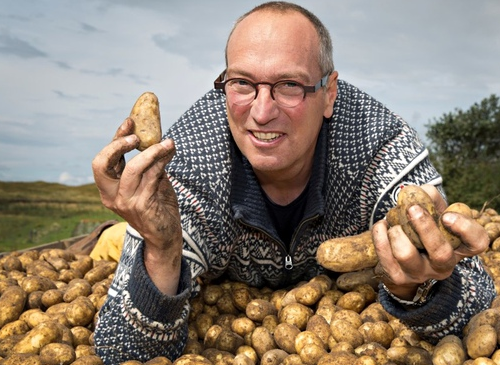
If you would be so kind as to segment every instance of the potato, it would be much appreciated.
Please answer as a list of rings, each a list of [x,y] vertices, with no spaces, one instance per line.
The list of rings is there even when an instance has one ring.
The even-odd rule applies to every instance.
[[[90,300],[86,297],[79,297],[67,305],[64,313],[69,322],[71,326],[87,326],[93,321],[96,310]]]
[[[35,354],[13,354],[1,362],[2,365],[21,365],[19,364],[26,365],[41,365],[43,364],[39,356]]]
[[[353,352],[358,356],[369,356],[376,360],[376,364],[391,364],[388,360],[387,351],[381,344],[374,342],[369,342],[371,343],[366,343],[356,348]]]
[[[272,349],[263,354],[261,361],[261,364],[272,365],[281,365],[283,361],[288,355],[288,353],[280,349]]]
[[[236,356],[237,356],[241,354],[246,356],[247,357],[255,364],[256,364],[258,360],[258,356],[255,350],[255,349],[250,346],[246,345],[244,345],[237,349]]]
[[[337,272],[349,272],[361,270],[367,268],[375,267],[378,262],[378,258],[375,251],[370,230],[353,236],[335,238],[325,241],[319,245],[317,252],[317,259],[319,264],[327,269]]]
[[[136,101],[130,113],[130,117],[134,122],[134,129],[133,133],[138,136],[140,143],[137,150],[142,151],[154,144],[160,142],[162,136],[159,103],[157,96],[151,92],[145,92]]]
[[[362,334],[365,343],[375,342],[381,345],[386,348],[390,347],[391,343],[395,336],[394,332],[391,326],[387,322],[381,321],[375,322],[367,322],[362,325],[358,328],[359,332]]]
[[[40,350],[40,358],[43,364],[50,365],[68,365],[74,362],[76,358],[75,352],[72,346],[66,344],[60,343],[49,343]]]
[[[239,317],[234,320],[231,324],[231,330],[235,333],[243,337],[249,333],[250,333],[256,328],[255,324],[252,320],[247,317]]]
[[[233,365],[256,365],[256,362],[252,361],[249,357],[244,354],[237,354],[233,360]]]
[[[295,339],[298,334],[301,333],[300,329],[293,325],[288,323],[280,323],[276,328],[273,335],[275,342],[279,348],[285,351],[290,354],[296,353],[295,344]]]
[[[172,365],[172,363],[168,358],[161,356],[157,357],[145,362],[144,365]]]
[[[344,294],[337,302],[337,306],[341,307],[341,308],[354,311],[360,313],[365,308],[366,302],[365,296],[361,293],[352,291]]]
[[[208,359],[201,355],[193,354],[187,354],[180,356],[178,359],[173,362],[174,365],[213,365]]]
[[[442,234],[455,250],[461,243],[461,239],[448,230],[442,223],[441,219],[438,220],[438,226]],[[470,208],[464,203],[457,202],[448,206],[443,213],[443,214],[447,212],[452,212],[459,213],[465,216],[465,217],[472,218],[472,212]]]
[[[2,340],[8,337],[16,335],[22,335],[26,333],[30,330],[30,328],[26,323],[25,321],[21,320],[15,320],[15,321],[7,323],[7,324],[3,326],[0,330],[0,340]]]
[[[25,353],[38,354],[42,348],[50,343],[60,341],[62,338],[62,333],[57,325],[51,322],[44,322],[41,323],[26,334],[12,349],[13,353]]]
[[[42,276],[34,275],[32,276],[28,276],[22,279],[20,285],[27,294],[29,294],[35,291],[42,291],[44,292],[50,289],[57,289],[52,279]]]
[[[271,302],[265,300],[259,299],[252,299],[248,304],[246,308],[246,314],[248,318],[254,321],[261,322],[265,317],[269,315],[273,315],[277,314],[277,310]]]
[[[414,185],[403,186],[398,195],[396,212],[397,210],[398,217],[398,222],[404,232],[415,246],[420,249],[425,249],[418,235],[414,230],[407,216],[407,210],[414,205],[419,205],[423,208],[428,211],[435,221],[438,221],[438,214],[430,197],[421,187]]]
[[[72,365],[103,365],[103,363],[101,359],[96,355],[87,355],[79,358],[72,363]]]
[[[314,314],[312,309],[299,303],[292,303],[281,309],[278,315],[279,321],[281,323],[285,322],[296,326],[301,330],[305,329],[308,321],[310,317]]]
[[[331,322],[330,326],[332,333],[333,338],[338,342],[342,342],[344,341],[350,344],[354,348],[360,346],[364,341],[363,337],[356,327],[346,320],[342,319],[337,319]]]
[[[473,328],[471,330],[465,339],[465,346],[467,350],[468,355],[473,359],[480,357],[488,357],[493,354],[497,344],[497,334],[494,328],[491,325],[486,324],[480,325]]]
[[[99,264],[88,271],[86,273],[83,278],[88,281],[91,286],[105,279],[110,275],[116,271],[117,263],[113,261],[106,261],[104,262],[99,262]]]
[[[249,288],[243,287],[239,288],[236,288],[232,290],[232,298],[234,306],[240,311],[244,312],[249,302],[254,298]]]
[[[0,298],[0,328],[6,324],[17,320],[20,316],[24,308],[27,298],[27,294],[21,287],[15,286],[8,286],[3,292]]]
[[[459,337],[452,335],[450,335],[443,338],[436,346],[432,354],[432,363],[435,365],[462,365],[466,358],[466,354],[461,341]]]
[[[88,280],[82,279],[77,278],[70,281],[66,290],[63,296],[63,300],[68,303],[71,302],[80,296],[89,296],[92,292],[92,287]]]
[[[327,343],[328,345],[328,340],[331,335],[331,331],[330,326],[326,319],[320,315],[316,314],[309,319],[306,327],[306,331],[309,331],[313,333],[321,339],[326,349]]]
[[[378,286],[379,282],[376,278],[376,276],[374,272],[374,268],[367,268],[357,271],[344,273],[339,276],[336,281],[336,284],[338,288],[344,291],[352,291],[356,286],[369,284],[374,290],[378,290]]]
[[[260,359],[267,351],[277,348],[277,346],[273,336],[265,327],[260,326],[256,328],[253,332],[251,336],[252,346],[255,350]]]
[[[432,364],[432,360],[431,355],[425,350],[419,347],[392,347],[387,350],[387,356],[389,360],[393,360],[394,362],[399,363],[417,365],[427,365]]]
[[[244,345],[244,338],[229,330],[223,329],[221,333],[217,337],[215,343],[215,348],[222,351],[226,351],[234,354],[240,346]]]

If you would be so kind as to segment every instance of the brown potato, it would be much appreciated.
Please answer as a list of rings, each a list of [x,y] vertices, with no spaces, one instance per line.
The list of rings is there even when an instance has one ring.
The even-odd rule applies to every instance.
[[[251,336],[252,346],[255,350],[260,359],[267,351],[277,348],[277,346],[273,336],[265,327],[260,326],[256,328],[253,332]]]
[[[64,313],[69,322],[71,326],[87,326],[93,321],[96,310],[90,300],[86,297],[79,297],[67,305]]]
[[[107,277],[115,272],[117,265],[117,263],[113,261],[107,261],[103,262],[98,262],[100,263],[85,273],[84,279],[88,281],[91,286],[102,280],[106,279]]]
[[[288,353],[280,349],[272,349],[263,354],[261,361],[261,364],[272,365],[281,365],[283,361],[288,355]]]
[[[378,260],[370,231],[367,231],[354,236],[334,238],[321,243],[317,251],[317,259],[319,264],[327,269],[337,272],[351,272],[376,266]]]
[[[465,217],[472,218],[472,212],[470,208],[464,203],[457,202],[448,206],[443,213],[443,214],[447,212],[452,212],[459,213],[465,216]],[[439,219],[438,224],[440,230],[442,234],[455,250],[461,243],[461,239],[448,230],[442,223],[441,219]]]
[[[9,356],[4,360],[0,363],[3,365],[41,365],[43,364],[39,356],[35,354],[17,354],[17,353]]]
[[[248,318],[254,321],[261,322],[265,317],[269,315],[273,315],[277,314],[277,310],[271,302],[265,300],[259,299],[252,299],[248,304],[246,308],[246,314]]]
[[[17,320],[20,316],[24,308],[27,298],[27,294],[21,287],[15,286],[8,286],[3,292],[0,298],[0,328],[6,324]]]
[[[43,364],[50,365],[67,365],[71,364],[75,361],[76,357],[75,352],[72,346],[66,344],[60,343],[49,343],[40,350],[40,358]]]
[[[0,340],[2,340],[8,337],[16,335],[22,335],[26,333],[30,330],[30,328],[26,323],[25,321],[21,320],[15,320],[15,321],[8,323],[1,328],[0,331]]]
[[[133,133],[137,135],[140,141],[140,143],[137,150],[142,151],[154,144],[160,142],[162,136],[159,103],[157,96],[151,92],[145,92],[136,101],[130,113],[130,117],[134,122],[134,129]]]
[[[346,342],[350,344],[354,348],[360,346],[364,341],[363,337],[356,327],[346,320],[342,319],[337,319],[331,322],[330,326],[332,333],[333,338],[338,342]]]
[[[13,347],[12,352],[15,353],[25,353],[38,354],[42,348],[50,343],[60,341],[62,338],[62,333],[59,327],[53,323],[48,322],[41,323],[30,331]]]
[[[309,319],[314,313],[312,309],[302,304],[298,303],[292,303],[282,308],[278,315],[279,321],[281,323],[288,323],[294,325],[300,329],[300,330],[304,330],[306,327]]]
[[[288,323],[280,323],[276,328],[273,335],[275,342],[279,348],[285,351],[290,354],[296,353],[295,344],[295,339],[298,334],[301,333],[300,329],[293,325]]]
[[[86,355],[76,359],[72,364],[73,365],[103,365],[103,363],[101,359],[96,355]]]
[[[494,328],[491,325],[485,324],[484,325],[480,325],[473,328],[471,330],[465,339],[465,346],[467,350],[468,355],[473,359],[480,357],[487,357],[491,356],[496,348],[497,342],[497,334]]]

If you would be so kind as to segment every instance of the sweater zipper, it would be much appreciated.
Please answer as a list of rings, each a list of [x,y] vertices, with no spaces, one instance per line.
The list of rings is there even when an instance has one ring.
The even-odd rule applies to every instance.
[[[286,247],[281,241],[277,240],[272,237],[265,231],[260,228],[256,227],[241,220],[239,221],[243,224],[264,234],[269,237],[281,246],[283,250],[286,254],[284,258],[284,268],[288,271],[292,270],[294,266],[293,264],[293,260],[291,255],[293,246],[292,245],[295,241],[297,235],[305,224],[319,217],[319,213],[315,215],[310,217],[302,221],[298,227],[298,228],[294,233],[291,240],[290,251],[287,251]]]

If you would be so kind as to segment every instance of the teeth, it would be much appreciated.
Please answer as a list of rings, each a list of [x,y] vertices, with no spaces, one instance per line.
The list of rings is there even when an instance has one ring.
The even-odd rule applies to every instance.
[[[270,141],[280,137],[281,134],[275,133],[269,133],[257,132],[253,132],[253,135],[258,139],[262,141]]]

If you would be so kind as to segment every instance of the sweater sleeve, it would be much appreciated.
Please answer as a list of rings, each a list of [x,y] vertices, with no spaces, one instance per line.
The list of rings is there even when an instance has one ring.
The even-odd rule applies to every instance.
[[[163,295],[156,287],[147,273],[143,260],[143,241],[139,234],[129,227],[126,236],[120,262],[109,290],[106,302],[100,311],[98,321],[94,335],[96,351],[105,364],[116,364],[133,359],[143,362],[158,356],[164,356],[170,359],[174,359],[180,356],[187,339],[187,331],[189,308],[189,300],[191,296],[191,274],[188,263],[183,258],[178,293],[174,296]]]
[[[421,338],[435,344],[443,337],[447,335],[456,335],[462,338],[462,331],[465,326],[474,315],[489,308],[495,296],[495,289],[493,281],[484,269],[480,260],[477,256],[472,258],[465,258],[458,264],[450,277],[436,284],[432,298],[425,304],[420,307],[408,310],[389,296],[386,290],[381,287],[379,293],[380,302],[388,312],[398,318],[410,328],[421,336]]]

